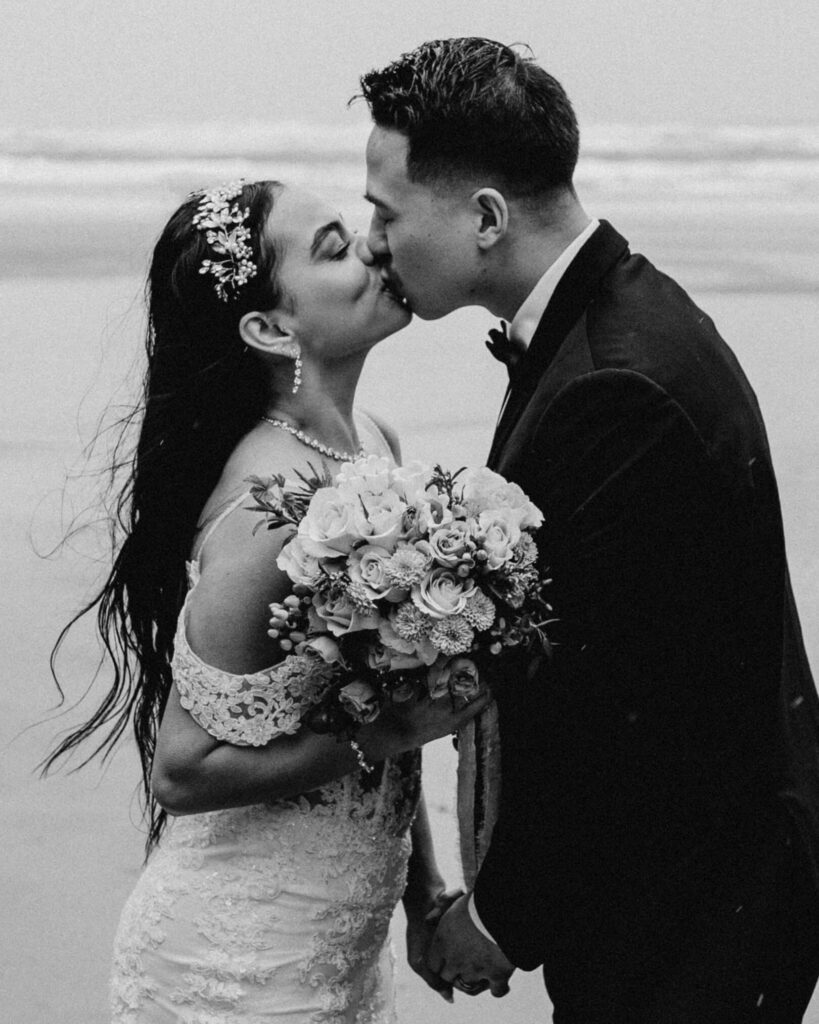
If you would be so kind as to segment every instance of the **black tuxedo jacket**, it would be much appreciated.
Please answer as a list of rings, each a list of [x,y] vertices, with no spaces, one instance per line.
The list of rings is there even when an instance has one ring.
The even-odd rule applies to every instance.
[[[802,876],[811,906],[819,842],[819,711],[788,578],[779,501],[764,426],[754,394],[730,349],[682,289],[648,263],[604,221],[564,274],[514,378],[490,456],[490,467],[520,484],[546,515],[538,540],[558,622],[553,658],[506,662],[499,692],[504,791],[499,821],[474,891],[478,913],[509,959],[526,970],[543,964],[558,1021],[666,1020],[647,1004],[666,1005],[693,984],[701,987],[706,1006],[741,959],[771,924],[782,889]],[[692,1012],[668,1020],[712,1020]]]

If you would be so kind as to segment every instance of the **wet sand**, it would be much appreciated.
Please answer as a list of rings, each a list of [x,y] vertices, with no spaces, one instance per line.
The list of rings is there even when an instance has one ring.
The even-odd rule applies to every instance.
[[[48,672],[48,653],[60,627],[90,592],[101,571],[99,533],[85,531],[50,560],[41,555],[58,540],[74,513],[87,509],[94,487],[86,475],[65,486],[66,473],[82,468],[78,452],[113,393],[124,399],[136,380],[135,357],[141,319],[138,278],[60,277],[0,280],[0,330],[4,339],[4,390],[0,413],[0,540],[5,569],[0,597],[4,663],[0,702],[3,856],[0,860],[0,951],[3,1017],[14,1024],[105,1024],[109,949],[120,908],[140,869],[143,842],[135,793],[139,773],[134,749],[126,741],[104,771],[94,765],[75,775],[60,774],[43,783],[33,770],[61,724],[80,721],[81,712],[69,712],[62,723],[41,724],[57,694]],[[696,296],[735,350],[756,389],[767,423],[781,491],[791,569],[812,665],[819,671],[819,405],[819,360],[815,344],[819,313],[817,293],[710,293]],[[503,370],[484,350],[481,339],[492,322],[483,311],[467,310],[436,324],[415,324],[374,351],[362,381],[361,404],[382,414],[399,428],[406,458],[439,459],[449,465],[484,461],[504,385]],[[501,1002],[459,996],[450,1008],[412,976],[404,963],[401,912],[394,923],[399,969],[399,1018],[403,1024],[434,1020],[482,1024],[505,1020],[519,1024],[550,1019],[539,973],[514,975],[511,995]],[[454,755],[447,740],[427,751],[425,782],[440,861],[450,881],[457,882],[453,804]],[[66,648],[62,674],[69,706],[91,682],[98,654],[89,630],[81,630]],[[819,1023],[819,995],[807,1020]]]

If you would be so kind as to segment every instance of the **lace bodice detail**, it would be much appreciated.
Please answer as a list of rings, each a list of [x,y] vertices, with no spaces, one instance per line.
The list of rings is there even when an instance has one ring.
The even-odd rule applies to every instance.
[[[388,935],[393,911],[403,892],[411,846],[409,828],[418,790],[418,761],[415,755],[382,765],[377,784],[367,789],[354,774],[323,787],[318,803],[306,797],[174,819],[126,905],[116,938],[111,988],[112,1024],[396,1024],[392,983],[393,957]]]
[[[112,1024],[395,1024],[389,925],[395,906],[403,892],[411,843],[409,831],[420,791],[420,754],[413,752],[378,765],[372,775],[357,771],[293,798],[172,819],[123,912],[115,943],[111,988]],[[183,706],[215,738],[239,746],[260,745],[297,731],[304,711],[320,697],[328,680],[320,662],[282,664],[264,671],[239,676],[208,665],[191,650],[186,633],[187,598],[178,622],[172,669]],[[198,581],[198,562],[189,567],[190,594]]]
[[[290,654],[275,666],[254,673],[237,674],[221,670],[202,661],[192,650],[187,639],[186,624],[189,598],[200,579],[199,559],[187,563],[189,590],[179,616],[175,638],[172,671],[181,704],[202,727],[218,740],[241,746],[263,746],[277,736],[295,734],[307,710],[320,700],[331,680],[331,671],[321,659],[315,656]],[[362,437],[366,437],[368,450],[392,457],[387,441],[373,420],[365,414],[359,414],[359,427]],[[199,548],[199,553],[220,522],[246,501],[248,493],[231,502],[211,526]]]
[[[319,657],[291,655],[272,668],[249,674],[235,674],[211,666],[197,656],[188,643],[185,624],[188,600],[199,579],[198,562],[192,561],[188,566],[190,588],[178,620],[172,664],[173,679],[182,705],[202,727],[217,739],[239,746],[261,746],[281,735],[291,735],[298,731],[303,714],[321,698],[331,680],[331,671]],[[391,835],[398,834],[408,826],[407,808],[413,814],[420,783],[420,758],[411,754],[386,763],[372,777],[363,772],[354,772],[293,800],[278,801],[281,805],[299,808],[322,806],[329,814],[333,808],[342,815],[378,819],[381,827]]]
[[[173,678],[183,706],[200,726],[217,739],[239,746],[263,746],[278,735],[291,735],[297,731],[303,714],[322,697],[331,678],[330,671],[321,659],[307,655],[290,655],[271,668],[249,674],[236,674],[221,670],[202,661],[191,649],[186,634],[187,598],[178,619],[172,663]],[[189,596],[199,579],[198,562],[188,562]]]

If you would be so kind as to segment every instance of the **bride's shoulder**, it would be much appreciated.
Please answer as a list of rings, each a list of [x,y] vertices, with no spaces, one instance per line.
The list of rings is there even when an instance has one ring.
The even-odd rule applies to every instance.
[[[253,530],[260,520],[261,513],[248,516],[247,510],[253,511],[254,503],[251,493],[252,481],[280,474],[290,477],[301,453],[293,446],[293,450],[288,450],[288,441],[294,440],[284,434],[281,444],[264,444],[262,439],[248,435],[239,442],[229,456],[214,488],[204,506],[193,546],[195,555],[199,554],[207,541],[210,566],[223,561],[235,576],[239,566],[245,564],[249,572],[255,572],[260,554],[266,551],[274,559],[284,539],[282,530]]]
[[[401,454],[398,436],[394,428],[380,417],[367,410],[356,409],[356,423],[361,441],[367,452],[391,457],[399,465],[401,461]]]

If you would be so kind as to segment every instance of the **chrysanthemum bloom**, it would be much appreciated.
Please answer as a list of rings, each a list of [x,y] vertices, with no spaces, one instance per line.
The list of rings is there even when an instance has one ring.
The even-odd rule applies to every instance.
[[[397,586],[407,590],[423,579],[431,561],[430,554],[414,546],[406,545],[400,545],[386,563],[386,571],[389,578]]]
[[[430,629],[430,620],[414,604],[407,602],[398,607],[391,623],[396,633],[403,639],[413,643],[418,641],[429,635]]]
[[[429,639],[444,655],[451,656],[464,653],[470,650],[474,639],[474,631],[463,615],[456,615],[436,621],[429,635]]]
[[[356,609],[363,614],[368,614],[376,611],[376,606],[370,596],[368,589],[364,584],[357,581],[350,581],[346,587],[346,592]]]
[[[496,609],[492,600],[481,591],[476,589],[470,598],[462,614],[463,618],[476,630],[480,632],[489,629],[495,620]]]

